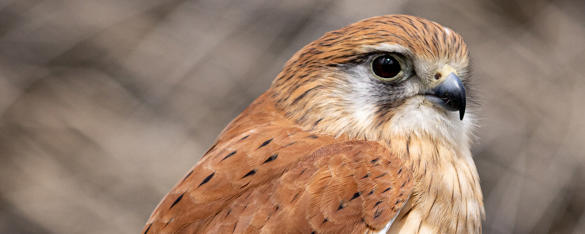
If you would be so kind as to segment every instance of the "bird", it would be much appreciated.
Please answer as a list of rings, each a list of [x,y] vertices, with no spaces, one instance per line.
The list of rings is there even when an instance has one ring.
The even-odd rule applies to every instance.
[[[384,15],[365,19],[327,33],[296,52],[286,63],[269,88],[225,127],[211,147],[159,203],[144,226],[143,233],[445,233],[480,233],[485,213],[478,173],[470,148],[475,139],[473,132],[477,124],[475,112],[478,108],[471,89],[470,52],[461,35],[449,28],[429,20],[409,15]]]

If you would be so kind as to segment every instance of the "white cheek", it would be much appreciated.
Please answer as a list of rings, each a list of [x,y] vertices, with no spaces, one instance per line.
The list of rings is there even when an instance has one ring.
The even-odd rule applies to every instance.
[[[389,130],[390,135],[407,136],[414,134],[421,136],[430,136],[440,139],[444,139],[450,143],[458,145],[469,145],[472,138],[470,134],[473,127],[473,114],[466,112],[464,120],[460,121],[458,112],[445,112],[435,107],[422,96],[416,94],[420,93],[421,82],[419,78],[413,77],[403,83],[402,95],[411,97],[398,107],[391,120],[390,119]],[[361,135],[372,136],[377,134],[369,135],[375,127],[376,113],[378,109],[379,93],[377,89],[376,84],[371,76],[371,72],[367,66],[356,66],[349,74],[346,78],[348,82],[341,83],[337,90],[344,90],[341,92],[336,92],[334,95],[341,98],[346,106],[344,114],[339,118],[335,128],[335,132],[347,134],[351,136],[357,136]]]
[[[372,121],[373,117],[373,113],[375,112],[375,107],[366,103],[362,103],[356,102],[354,105],[353,110],[354,108],[353,116],[354,118],[360,126],[365,127],[370,125]]]
[[[473,118],[472,114],[466,114],[464,120],[459,120],[458,112],[444,112],[433,106],[425,100],[424,96],[415,96],[408,99],[399,109],[391,119],[391,131],[393,135],[407,136],[411,134],[415,134],[420,136],[427,135],[440,139],[444,139],[454,144],[470,144],[470,131],[473,126]]]
[[[420,82],[420,78],[416,77],[411,77],[407,79],[409,80],[404,81],[402,85],[403,85],[403,95],[408,96],[412,96],[417,94],[421,91],[420,87],[424,85]]]
[[[364,66],[360,66],[353,72],[353,76],[350,77],[351,91],[345,98],[347,102],[351,104],[351,113],[352,117],[359,128],[364,129],[368,127],[372,122],[376,109],[376,99],[371,95],[375,93],[375,87],[373,87],[371,77],[369,77],[370,71]]]

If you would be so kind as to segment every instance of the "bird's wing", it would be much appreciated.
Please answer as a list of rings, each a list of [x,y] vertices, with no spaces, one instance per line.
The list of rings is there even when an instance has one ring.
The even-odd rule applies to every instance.
[[[409,195],[411,187],[410,171],[403,167],[401,160],[378,143],[365,141],[346,141],[327,136],[310,134],[297,128],[280,125],[251,126],[244,130],[229,127],[222,134],[218,141],[194,167],[163,199],[155,210],[144,228],[143,233],[215,233],[234,232],[241,233],[258,232],[271,233],[277,231],[312,233],[337,232],[343,230],[352,230],[359,232],[382,229],[397,214]],[[239,125],[237,118],[231,125]],[[250,124],[240,124],[244,128]]]

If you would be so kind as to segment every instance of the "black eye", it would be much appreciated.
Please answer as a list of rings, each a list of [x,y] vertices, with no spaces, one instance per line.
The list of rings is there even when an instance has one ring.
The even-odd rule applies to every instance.
[[[401,67],[400,63],[394,56],[390,55],[383,55],[376,57],[372,62],[372,69],[375,74],[376,75],[383,80],[390,80],[396,77],[401,71]]]

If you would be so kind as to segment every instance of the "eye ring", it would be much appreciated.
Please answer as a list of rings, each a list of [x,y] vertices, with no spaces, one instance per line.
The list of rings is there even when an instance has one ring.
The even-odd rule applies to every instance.
[[[385,54],[375,57],[371,62],[371,69],[376,78],[383,81],[393,81],[403,76],[404,73],[402,67],[401,59],[394,55],[390,54]]]

